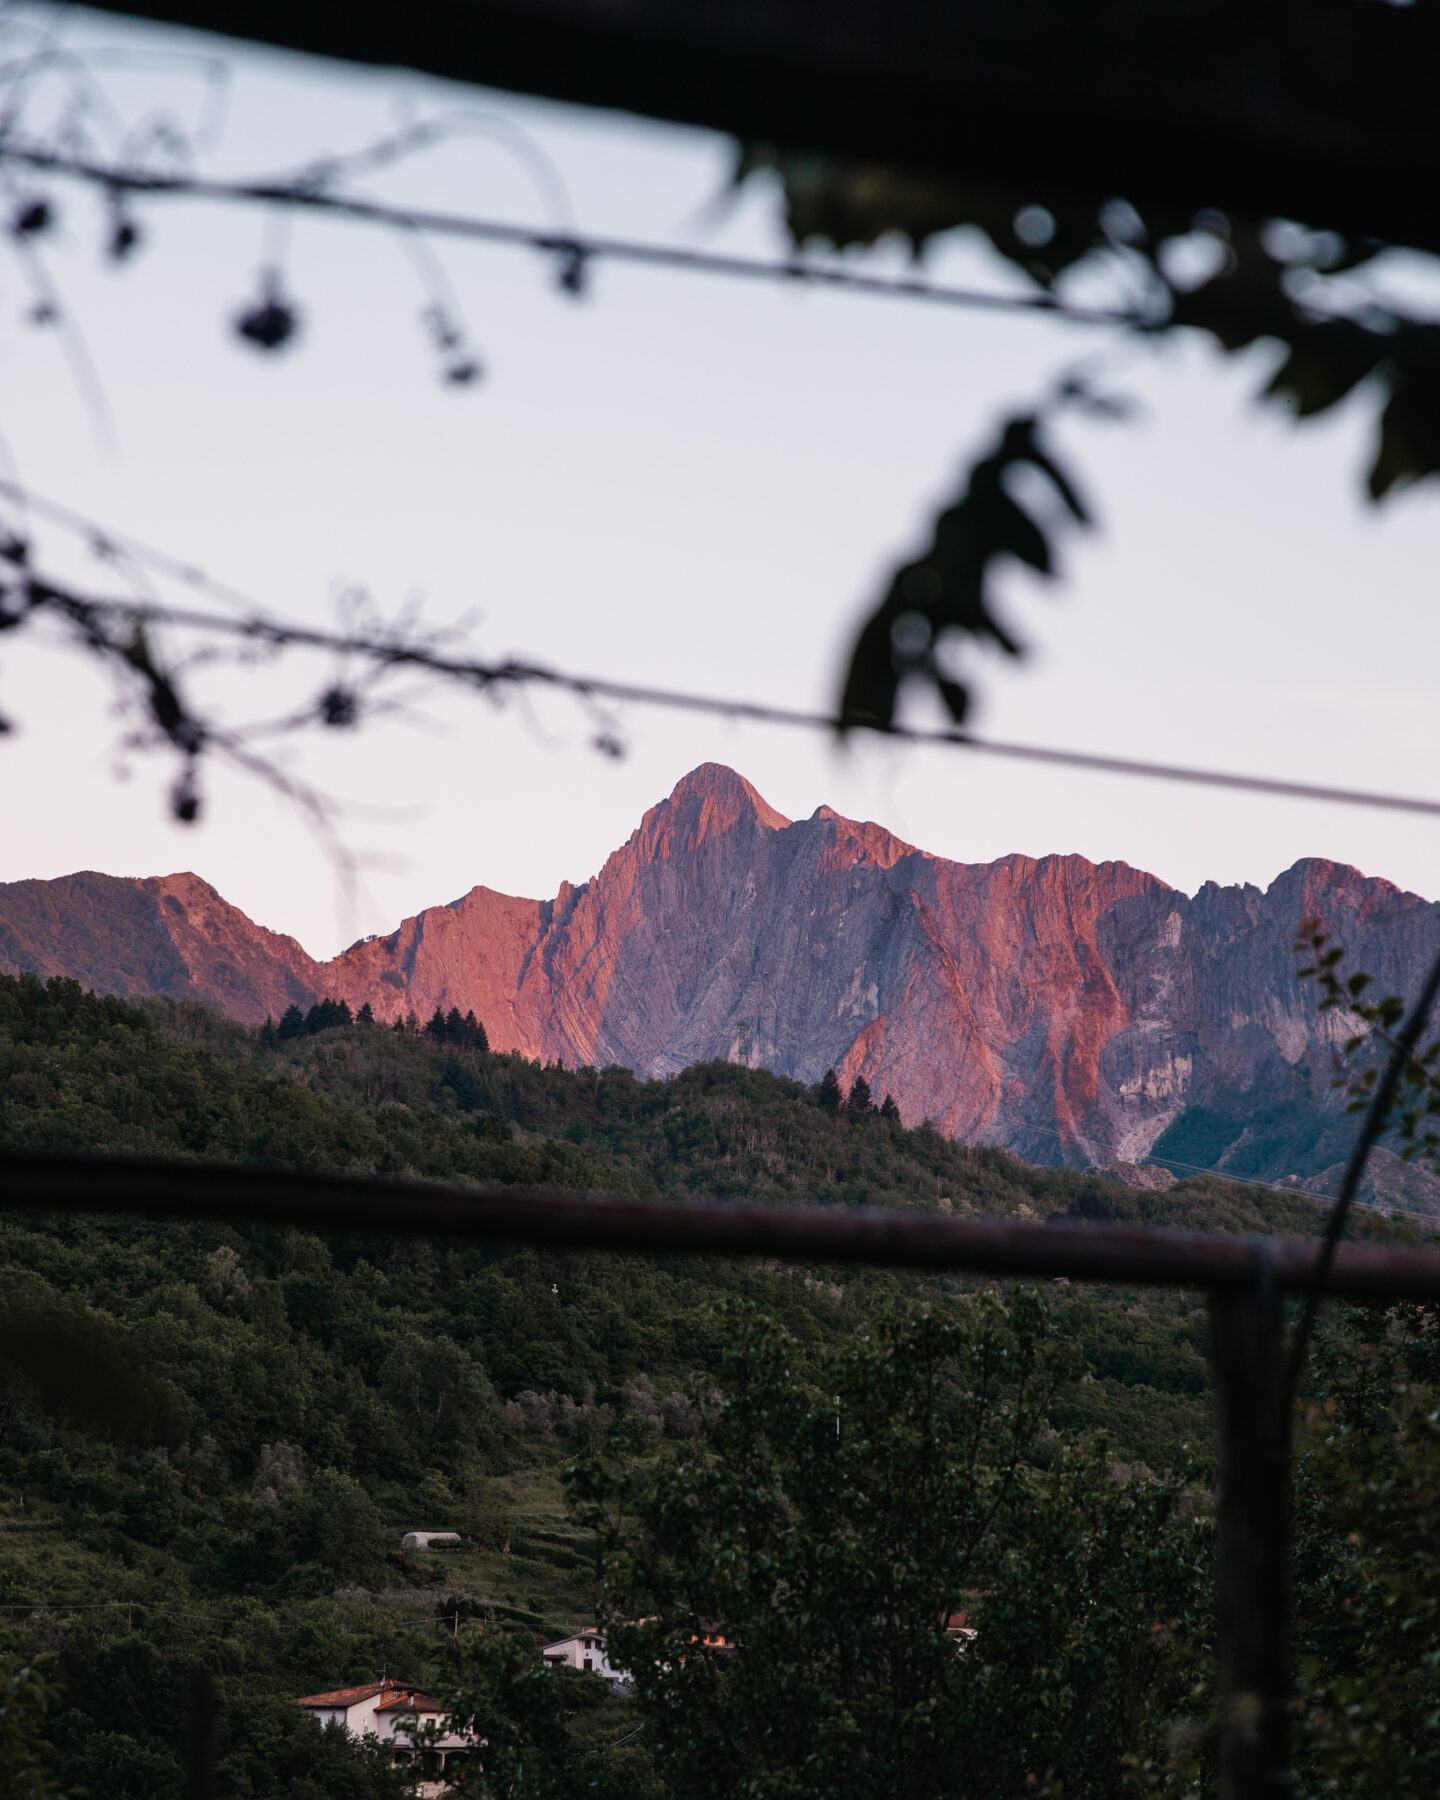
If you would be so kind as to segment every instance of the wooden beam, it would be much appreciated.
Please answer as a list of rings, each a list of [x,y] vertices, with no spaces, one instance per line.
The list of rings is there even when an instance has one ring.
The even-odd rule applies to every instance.
[[[110,9],[354,62],[409,67],[456,80],[628,111],[791,147],[886,162],[1039,200],[1069,191],[1189,213],[1207,205],[1250,217],[1279,216],[1395,242],[1439,249],[1440,113],[1432,92],[1440,57],[1440,9],[1356,0],[1110,0],[1092,7],[1065,0],[415,0],[409,5],[356,5],[327,0],[110,0]]]

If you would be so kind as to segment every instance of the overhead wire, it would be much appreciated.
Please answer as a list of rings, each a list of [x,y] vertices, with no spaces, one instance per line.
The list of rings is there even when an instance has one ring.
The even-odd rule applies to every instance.
[[[153,199],[192,199],[218,203],[285,207],[393,229],[525,249],[555,258],[564,271],[592,259],[731,278],[820,288],[886,299],[907,300],[949,307],[1047,316],[1082,325],[1149,330],[1164,322],[1142,309],[1076,305],[1048,292],[1012,292],[931,281],[917,277],[873,275],[840,263],[801,257],[776,259],[583,232],[566,227],[538,227],[479,215],[403,205],[333,192],[320,179],[234,180],[183,173],[148,172],[0,137],[0,158],[33,171],[87,183],[106,192]],[[569,292],[579,292],[579,285],[562,279]]]
[[[384,633],[344,633],[275,618],[258,609],[241,616],[225,616],[148,600],[93,598],[38,579],[28,569],[19,578],[38,608],[55,601],[93,616],[203,632],[279,649],[297,647],[369,659],[374,665],[421,670],[483,691],[546,686],[583,700],[647,706],[781,727],[813,730],[841,736],[862,728],[899,742],[958,749],[1006,760],[1284,798],[1440,817],[1440,799],[1292,780],[1285,778],[984,737],[958,727],[936,728],[846,718],[827,712],[581,674],[517,658],[489,661],[448,654],[435,643],[398,638]],[[209,585],[202,572],[165,557],[170,568],[193,585]],[[30,498],[18,484],[0,478],[0,493],[13,499]],[[216,590],[232,606],[245,603],[237,590],[216,583]],[[148,555],[137,540],[124,540],[132,554]],[[66,510],[46,503],[52,517],[61,518]],[[101,544],[110,535],[91,528]]]
[[[1006,293],[903,277],[876,276],[839,264],[800,258],[776,260],[552,228],[544,229],[475,215],[401,206],[335,193],[324,185],[324,173],[278,180],[228,180],[185,173],[153,173],[0,136],[0,161],[102,187],[107,193],[292,207],[390,227],[525,248],[560,258],[563,272],[592,257],[738,278],[808,284],[874,296],[980,309],[1040,314],[1089,325],[1151,330],[1159,321],[1136,309],[1075,306],[1050,293]],[[86,599],[96,614],[123,612],[136,620],[241,636],[275,646],[296,645],[364,656],[394,666],[407,665],[482,687],[551,686],[585,699],[660,707],[776,726],[840,732],[866,727],[898,741],[958,748],[1005,760],[1432,817],[1440,816],[1440,800],[977,736],[962,728],[931,728],[837,717],[827,713],[566,672],[519,659],[488,663],[444,656],[433,646],[322,631],[261,616],[227,620],[157,604]],[[207,586],[233,606],[244,601],[234,590],[201,578],[196,570],[128,540],[128,545],[187,583]],[[50,515],[74,527],[84,522],[47,502]],[[30,500],[14,483],[0,482],[0,493]],[[96,541],[126,542],[120,535],[91,529]]]
[[[454,679],[481,690],[526,686],[547,686],[579,697],[684,711],[740,721],[842,734],[863,728],[900,742],[953,748],[1021,762],[1304,800],[1440,817],[1440,799],[1302,782],[1289,779],[983,737],[959,728],[935,728],[845,720],[828,712],[785,707],[743,698],[707,694],[579,674],[517,659],[490,661],[450,656],[428,645],[359,634],[346,634],[264,617],[233,618],[143,601],[74,597],[76,603],[96,615],[208,632],[280,648],[301,647],[363,657],[391,666],[413,668]]]

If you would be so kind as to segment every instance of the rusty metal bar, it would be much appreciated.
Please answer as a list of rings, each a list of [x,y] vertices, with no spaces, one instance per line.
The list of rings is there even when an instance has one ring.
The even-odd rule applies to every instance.
[[[661,1201],[510,1190],[495,1192],[371,1177],[314,1175],[246,1166],[26,1153],[0,1156],[0,1211],[40,1211],[178,1219],[206,1218],[355,1235],[420,1235],[471,1243],[700,1255],[758,1255],[1042,1278],[1051,1277],[1205,1289],[1254,1288],[1264,1266],[1280,1292],[1304,1291],[1315,1278],[1322,1249],[1317,1239],[1270,1240],[1061,1220],[1042,1223],[960,1219],[930,1212]],[[1440,1252],[1362,1243],[1338,1248],[1326,1292],[1354,1300],[1440,1299]]]
[[[1294,1789],[1290,1757],[1290,1584],[1289,1579],[1290,1399],[1286,1373],[1284,1318],[1279,1288],[1263,1254],[1255,1284],[1212,1291],[1209,1298],[1217,1460],[1216,1609],[1219,1704],[1219,1800],[1271,1800]]]
[[[1289,1754],[1289,1571],[1290,1410],[1283,1326],[1283,1294],[1314,1293],[1322,1275],[1327,1293],[1355,1300],[1440,1299],[1440,1252],[1405,1248],[1178,1232],[1063,1220],[1038,1223],[959,1219],[927,1212],[658,1201],[509,1190],[497,1193],[369,1177],[312,1175],[242,1166],[27,1153],[0,1157],[0,1213],[45,1212],[177,1220],[210,1219],[356,1235],[419,1235],[466,1243],[701,1255],[760,1255],[1025,1277],[1067,1276],[1084,1280],[1204,1288],[1209,1301],[1218,1462],[1217,1613],[1221,1715],[1220,1800],[1269,1800],[1294,1786]]]
[[[191,1669],[187,1683],[187,1709],[184,1748],[183,1800],[216,1800],[218,1716],[215,1678],[209,1668],[197,1663]]]

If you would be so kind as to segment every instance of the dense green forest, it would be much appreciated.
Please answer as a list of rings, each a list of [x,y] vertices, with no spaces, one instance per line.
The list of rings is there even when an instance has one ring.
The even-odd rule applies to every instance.
[[[602,1512],[566,1503],[566,1467],[638,1469],[689,1456],[705,1432],[704,1387],[758,1331],[778,1333],[793,1380],[813,1386],[872,1329],[915,1313],[955,1325],[972,1316],[981,1283],[892,1272],[524,1251],[187,1223],[171,1225],[0,1215],[0,1311],[88,1322],[141,1375],[155,1402],[145,1431],[106,1429],[66,1412],[32,1369],[0,1387],[0,1658],[45,1655],[56,1779],[112,1800],[178,1796],[185,1673],[199,1659],[219,1676],[222,1792],[239,1800],[398,1794],[397,1771],[298,1712],[293,1697],[381,1676],[443,1684],[467,1642],[523,1646],[590,1622],[609,1591]],[[566,1071],[435,1035],[340,1019],[297,1034],[255,1033],[190,1003],[99,999],[70,982],[0,978],[0,1148],[83,1148],[497,1184],[1106,1218],[1238,1231],[1314,1232],[1321,1216],[1311,1201],[1201,1178],[1157,1194],[972,1148],[761,1071],[717,1063],[647,1083],[620,1069]],[[1026,1466],[1103,1429],[1111,1467],[1144,1472],[1188,1468],[1201,1493],[1209,1444],[1201,1296],[1046,1286],[1044,1329],[1075,1365],[1048,1393]],[[591,1694],[566,1706],[567,1780],[599,1794],[646,1793],[658,1778],[636,1745],[631,1704]],[[401,1534],[415,1528],[460,1530],[467,1543],[440,1558],[402,1553]]]

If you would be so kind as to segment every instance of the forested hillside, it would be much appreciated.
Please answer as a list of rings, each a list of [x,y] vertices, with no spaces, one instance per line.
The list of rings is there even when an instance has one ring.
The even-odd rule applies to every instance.
[[[168,1225],[0,1216],[0,1306],[14,1316],[85,1315],[151,1383],[159,1401],[148,1433],[130,1437],[81,1425],[19,1377],[0,1387],[0,1653],[52,1649],[63,1695],[47,1729],[60,1749],[59,1777],[112,1800],[178,1795],[183,1672],[199,1657],[221,1676],[223,1793],[266,1800],[392,1793],[395,1773],[299,1715],[293,1696],[388,1674],[435,1682],[462,1625],[541,1636],[585,1623],[598,1602],[591,1543],[565,1512],[562,1469],[620,1427],[632,1459],[687,1442],[696,1430],[695,1378],[720,1369],[734,1338],[737,1304],[785,1329],[801,1378],[867,1325],[917,1301],[956,1317],[976,1284],[886,1272],[518,1251],[191,1224]],[[562,1071],[416,1031],[343,1021],[274,1042],[192,1004],[95,999],[71,982],[0,978],[0,1146],[196,1156],[504,1184],[1156,1220],[1200,1228],[1311,1232],[1319,1215],[1310,1201],[1196,1180],[1157,1194],[962,1147],[816,1088],[724,1063],[645,1083],[621,1070]],[[1108,1429],[1122,1461],[1159,1468],[1207,1451],[1203,1315],[1198,1295],[1106,1292],[1052,1285],[1048,1309],[1089,1372],[1056,1392],[1046,1430]],[[585,1785],[600,1794],[642,1792],[622,1703],[577,1698],[569,1724]],[[419,1527],[460,1529],[470,1542],[438,1561],[401,1554],[401,1533]]]

